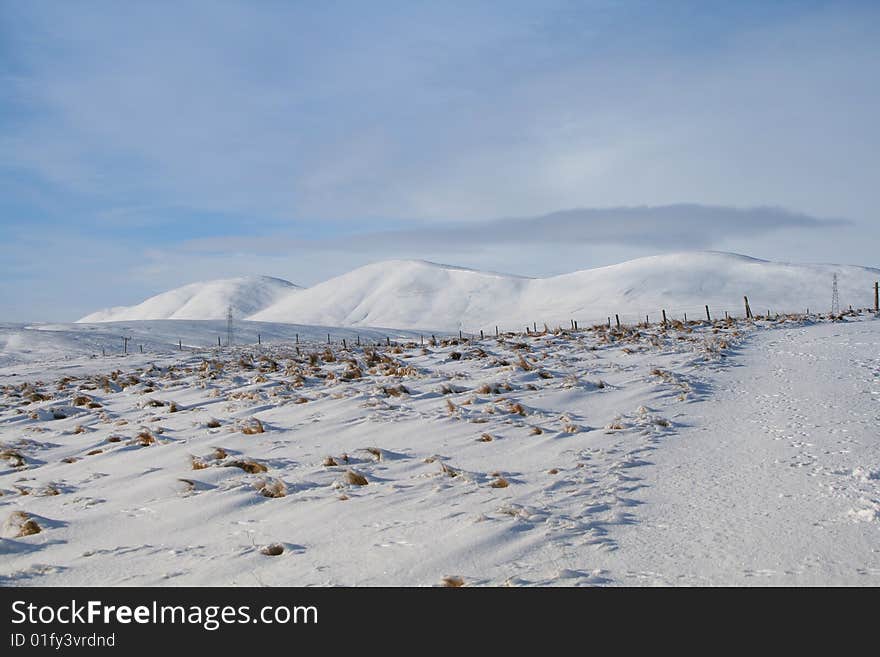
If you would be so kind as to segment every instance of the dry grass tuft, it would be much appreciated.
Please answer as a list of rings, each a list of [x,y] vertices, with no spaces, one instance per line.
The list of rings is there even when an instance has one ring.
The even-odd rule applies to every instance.
[[[252,417],[243,424],[241,428],[241,433],[248,435],[262,434],[266,431],[261,421],[257,417]]]
[[[284,546],[279,543],[273,543],[265,546],[260,549],[260,553],[267,556],[279,556],[283,554],[284,550]]]
[[[255,474],[268,472],[268,468],[264,465],[255,461],[246,459],[241,459],[233,461],[224,464],[224,467],[236,467],[250,474]]]
[[[286,496],[287,488],[285,484],[282,480],[275,478],[268,478],[254,485],[255,487],[262,496],[272,498],[281,498]]]
[[[328,456],[323,460],[322,465],[325,467],[334,467],[339,465],[337,461],[331,456]]]
[[[353,485],[360,486],[364,486],[368,485],[368,481],[365,476],[353,470],[347,470],[344,476],[346,483]]]
[[[499,476],[490,483],[490,487],[495,488],[506,488],[509,486],[509,482],[503,476]]]
[[[494,439],[493,438],[490,434],[487,433],[483,433],[477,440],[480,442],[490,442]]]
[[[518,361],[518,365],[521,369],[525,371],[529,371],[533,369],[533,366],[527,362],[525,358],[520,354]]]
[[[212,457],[216,460],[222,460],[227,458],[228,454],[226,450],[221,447],[215,447],[214,452],[213,450]]]
[[[95,455],[103,453],[103,449],[94,449],[90,451],[85,455],[90,456]]]
[[[401,384],[396,386],[384,386],[380,389],[384,394],[388,396],[399,397],[405,394],[410,394],[407,388]]]
[[[440,462],[441,472],[451,478],[455,478],[460,476],[461,472],[444,463]]]
[[[155,444],[157,441],[154,435],[148,431],[141,431],[135,438],[133,442],[135,444],[146,447]]]
[[[455,414],[455,413],[457,409],[456,405],[450,400],[448,398],[446,401],[446,406],[449,413],[451,415]]]
[[[545,379],[549,379],[554,378],[552,374],[544,370],[542,370],[537,373],[540,378]]]
[[[369,447],[365,450],[372,455],[375,459],[378,462],[382,460],[382,453],[381,449],[374,447]]]
[[[43,531],[36,521],[23,511],[14,511],[8,518],[5,523],[6,533],[12,533],[14,538],[18,538],[36,534]]]
[[[559,470],[556,468],[550,468],[552,469],[548,470],[548,474],[555,475],[559,473]]]
[[[308,399],[304,397],[299,397],[292,403],[297,404],[304,404],[309,402],[309,399]]]
[[[543,434],[543,430],[539,427],[535,426],[533,426],[530,431],[531,436],[532,435],[539,435]]]
[[[208,468],[211,465],[204,460],[195,456],[191,456],[191,470],[199,470]]]
[[[179,407],[176,403],[172,401],[169,405],[169,412],[171,413],[175,413],[179,411]]]
[[[508,410],[511,414],[517,414],[521,416],[525,416],[527,415],[526,411],[522,405],[518,403],[511,403]]]
[[[10,449],[0,451],[0,458],[8,461],[10,467],[15,468],[24,467],[26,463],[25,457],[18,451]]]
[[[221,422],[219,420],[212,418],[206,423],[206,427],[209,428],[218,428],[221,426]]]
[[[459,576],[445,576],[441,582],[441,586],[446,587],[454,587],[452,588],[463,587],[465,584],[464,579]]]

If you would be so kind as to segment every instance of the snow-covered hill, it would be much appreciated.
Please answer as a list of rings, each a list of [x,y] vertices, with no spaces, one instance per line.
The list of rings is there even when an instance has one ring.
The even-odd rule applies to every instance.
[[[254,320],[347,326],[392,326],[402,328],[464,329],[469,332],[496,326],[516,328],[533,323],[566,324],[571,317],[585,323],[619,313],[622,321],[640,321],[649,313],[656,321],[662,308],[679,317],[685,312],[702,317],[706,303],[716,315],[742,312],[742,296],[748,295],[754,312],[779,311],[830,310],[833,274],[838,273],[841,306],[865,307],[873,302],[871,290],[880,270],[851,266],[787,264],[770,262],[733,254],[710,252],[692,252],[642,258],[611,266],[540,279],[535,279],[457,268],[420,261],[388,261],[369,265],[285,297],[250,318]]]
[[[636,259],[616,265],[545,278],[528,278],[410,260],[392,260],[371,264],[305,289],[274,278],[245,278],[193,284],[151,298],[136,306],[102,311],[84,317],[80,322],[129,321],[139,319],[221,319],[231,304],[236,318],[267,322],[346,327],[383,327],[472,332],[500,328],[520,330],[528,324],[567,325],[572,318],[585,325],[619,313],[622,323],[642,322],[647,314],[655,322],[664,308],[671,317],[704,317],[706,303],[714,316],[743,313],[743,294],[748,296],[755,313],[776,312],[830,311],[833,273],[838,273],[841,308],[870,306],[873,302],[872,285],[880,276],[880,270],[853,266],[774,263],[734,254],[711,252],[688,252]]]
[[[171,319],[208,320],[225,318],[229,306],[237,318],[248,316],[259,311],[298,289],[295,285],[283,279],[261,276],[206,281],[190,284],[149,298],[137,305],[117,307],[100,310],[79,319],[80,323]]]

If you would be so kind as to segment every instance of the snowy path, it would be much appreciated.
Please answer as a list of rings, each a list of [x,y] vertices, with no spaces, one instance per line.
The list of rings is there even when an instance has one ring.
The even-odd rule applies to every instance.
[[[880,322],[859,322],[758,332],[732,360],[735,365],[714,377],[712,397],[691,406],[686,427],[653,454],[653,467],[642,469],[648,491],[639,524],[621,529],[617,537],[621,548],[606,566],[617,582],[629,584],[781,584],[804,585],[843,584],[880,585]]]

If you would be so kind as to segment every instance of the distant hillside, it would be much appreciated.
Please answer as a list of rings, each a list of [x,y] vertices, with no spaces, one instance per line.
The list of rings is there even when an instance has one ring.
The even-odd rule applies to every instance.
[[[190,284],[149,298],[137,305],[111,308],[98,311],[81,318],[78,322],[85,323],[142,320],[178,319],[199,320],[223,319],[230,305],[236,318],[249,316],[276,302],[299,288],[284,279],[258,276],[207,281]]]
[[[280,279],[258,277],[195,283],[151,298],[136,306],[103,310],[83,318],[81,322],[127,321],[141,319],[223,319],[230,304],[239,319],[307,325],[479,331],[493,329],[495,325],[518,329],[531,322],[566,325],[572,318],[584,323],[603,320],[618,313],[625,322],[642,321],[647,313],[656,321],[662,308],[674,317],[703,317],[707,303],[716,317],[727,311],[742,313],[742,295],[748,295],[755,313],[813,310],[830,311],[833,273],[838,275],[841,307],[872,305],[872,285],[880,276],[880,270],[854,266],[775,263],[734,254],[711,252],[687,252],[636,259],[612,266],[584,270],[547,278],[529,278],[411,260],[390,260],[367,265],[308,288],[300,288]]]
[[[530,323],[566,324],[571,317],[587,323],[620,313],[622,321],[636,321],[651,313],[656,321],[662,307],[678,317],[686,311],[693,317],[703,317],[705,303],[717,314],[742,312],[742,296],[747,294],[755,312],[775,311],[830,310],[833,273],[838,273],[841,305],[867,306],[872,303],[871,287],[880,275],[880,270],[851,266],[786,264],[770,262],[733,254],[709,252],[689,252],[636,259],[616,265],[545,278],[535,279],[457,268],[420,261],[388,261],[368,265],[283,298],[250,318],[264,321],[351,326],[385,326],[475,331],[499,325],[514,328]]]

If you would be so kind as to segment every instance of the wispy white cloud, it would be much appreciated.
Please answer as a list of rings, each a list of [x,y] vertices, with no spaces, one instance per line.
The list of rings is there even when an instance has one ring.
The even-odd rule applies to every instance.
[[[95,302],[73,293],[81,286],[70,271],[99,286],[104,265],[132,293],[96,304],[130,302],[135,290],[155,291],[191,280],[243,273],[268,273],[307,284],[382,256],[419,257],[530,274],[556,273],[673,248],[732,248],[767,258],[816,259],[874,264],[877,226],[880,90],[874,82],[880,47],[880,9],[871,3],[731,3],[708,9],[704,3],[558,2],[330,3],[160,2],[0,3],[0,220],[5,230],[0,269],[6,280],[0,312],[9,315],[9,293],[54,297],[44,308],[81,305],[72,316],[93,309]],[[21,256],[32,249],[45,261],[38,269]],[[15,300],[19,316],[43,302]],[[826,217],[849,218],[850,226],[828,224]],[[558,214],[558,208],[606,208]],[[795,208],[803,214],[781,212],[766,207]],[[486,217],[526,218],[492,223]],[[664,216],[663,206],[681,206]]]

